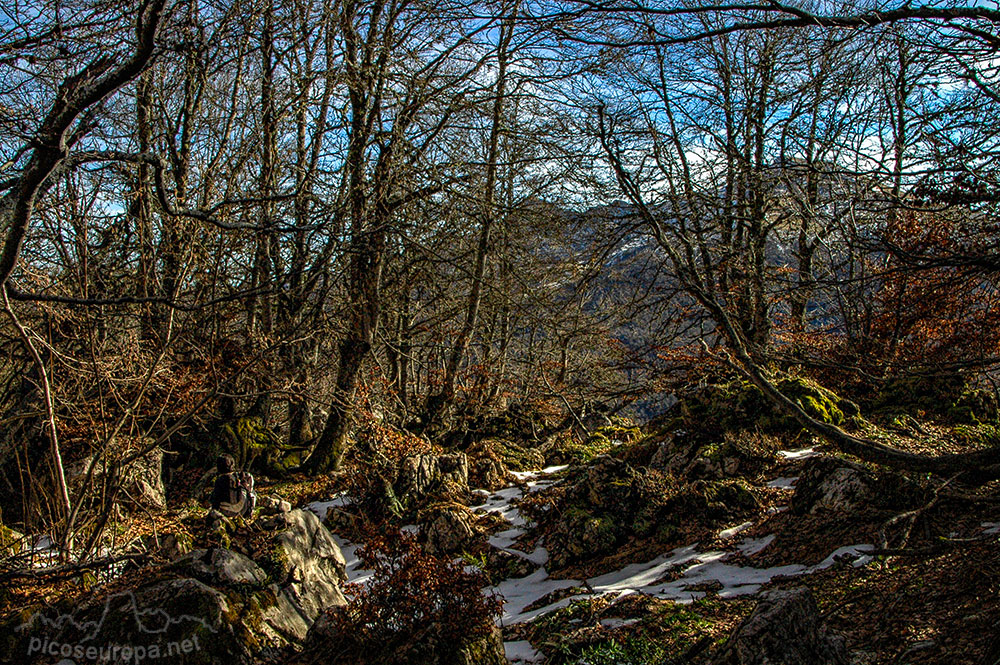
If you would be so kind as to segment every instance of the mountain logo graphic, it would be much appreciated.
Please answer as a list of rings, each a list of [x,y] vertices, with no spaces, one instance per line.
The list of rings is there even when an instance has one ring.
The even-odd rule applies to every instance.
[[[108,596],[104,602],[102,611],[98,620],[78,622],[74,613],[63,613],[51,619],[39,611],[14,630],[22,633],[39,629],[54,631],[59,633],[70,627],[81,634],[79,642],[87,642],[94,639],[99,635],[109,615],[118,614],[112,610],[118,605],[116,600],[125,599],[129,613],[134,621],[138,634],[164,635],[172,626],[192,621],[211,633],[218,633],[219,625],[213,625],[202,617],[188,614],[173,616],[160,608],[142,608],[131,590]],[[121,626],[116,626],[116,632],[121,632]]]

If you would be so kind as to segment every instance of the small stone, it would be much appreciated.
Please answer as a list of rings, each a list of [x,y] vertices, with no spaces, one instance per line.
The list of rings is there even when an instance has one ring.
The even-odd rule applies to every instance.
[[[290,502],[282,499],[278,496],[272,495],[258,495],[257,505],[262,515],[284,513],[290,512],[292,508]]]

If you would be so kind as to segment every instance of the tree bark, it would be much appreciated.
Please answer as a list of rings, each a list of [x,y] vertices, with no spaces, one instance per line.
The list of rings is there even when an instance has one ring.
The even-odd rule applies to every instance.
[[[432,425],[445,417],[455,398],[458,373],[476,327],[481,304],[485,277],[492,242],[491,237],[497,217],[495,201],[498,166],[499,141],[502,130],[510,45],[514,28],[515,5],[501,26],[501,33],[497,48],[498,72],[491,114],[491,124],[488,147],[486,174],[482,204],[482,222],[477,247],[472,282],[466,305],[464,321],[446,362],[444,381],[441,391],[430,397],[427,402],[428,420]]]

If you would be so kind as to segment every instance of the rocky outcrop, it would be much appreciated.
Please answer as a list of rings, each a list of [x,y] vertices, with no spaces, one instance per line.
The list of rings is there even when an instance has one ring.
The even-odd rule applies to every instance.
[[[426,454],[404,458],[398,469],[394,486],[395,496],[417,505],[430,497],[446,497],[465,496],[469,490],[468,482],[469,474],[468,458],[462,453],[440,455]]]
[[[120,501],[126,505],[136,505],[145,509],[162,510],[166,508],[166,492],[162,477],[164,451],[158,447],[154,447],[119,469],[102,459],[93,464],[93,470],[90,482],[90,487],[100,487],[108,468],[112,469],[112,477],[117,479],[121,490]],[[90,457],[68,466],[66,470],[68,483],[73,490],[77,491],[86,482],[87,474],[94,458]],[[126,459],[134,452],[130,450],[110,451],[107,454]]]
[[[14,654],[16,663],[52,663],[53,654],[78,661],[136,662],[147,660],[195,665],[245,665],[302,643],[315,619],[326,609],[347,604],[339,588],[344,578],[344,559],[328,531],[311,512],[297,510],[275,516],[261,527],[274,530],[261,555],[252,558],[230,549],[218,547],[194,550],[163,567],[148,570],[148,581],[136,587],[77,604],[45,609],[16,619],[14,624],[0,628],[0,633],[12,636],[6,644],[0,642],[0,651]]]
[[[506,439],[496,438],[486,438],[471,445],[466,452],[470,461],[470,469],[469,482],[471,487],[495,490],[508,485],[514,480],[509,471],[524,471],[542,468],[545,464],[545,458],[539,450],[523,446]]]
[[[795,492],[791,501],[791,510],[797,514],[816,514],[823,511],[838,512],[851,512],[869,504],[875,496],[875,477],[862,467],[842,459],[827,457],[809,459],[795,486]]]
[[[278,531],[261,561],[271,580],[277,582],[310,623],[327,607],[346,603],[338,586],[345,577],[346,562],[331,534],[312,511],[299,509],[257,521],[261,527]]]
[[[705,443],[693,436],[668,437],[654,452],[650,462],[650,467],[664,470],[677,476],[693,479],[720,479],[738,476],[755,476],[777,460],[774,450],[761,445],[762,436],[752,441],[750,437],[727,436],[724,441],[715,443]]]
[[[712,665],[849,665],[850,661],[843,638],[830,633],[823,624],[813,596],[807,588],[773,591],[762,593],[758,603],[751,615],[734,631],[721,652],[713,658]]]
[[[445,504],[430,507],[421,514],[420,519],[421,531],[425,540],[425,545],[431,553],[439,555],[455,554],[466,548],[476,539],[475,516],[469,508],[460,504]]]
[[[580,470],[552,492],[553,504],[530,509],[543,532],[553,571],[576,562],[604,557],[614,552],[624,543],[638,539],[654,539],[662,543],[670,542],[679,528],[713,528],[721,523],[751,514],[760,508],[759,500],[751,487],[739,480],[703,480],[684,482],[655,469],[637,469],[620,460],[605,456]]]
[[[906,509],[921,505],[930,499],[929,490],[899,473],[882,470],[877,475],[863,466],[838,457],[822,456],[808,459],[795,486],[795,490],[789,507],[794,514],[808,514],[848,512],[867,509],[893,510]]]
[[[507,485],[509,473],[501,461],[497,459],[488,457],[474,459],[471,464],[470,479],[470,485],[479,488],[490,490],[497,490]]]

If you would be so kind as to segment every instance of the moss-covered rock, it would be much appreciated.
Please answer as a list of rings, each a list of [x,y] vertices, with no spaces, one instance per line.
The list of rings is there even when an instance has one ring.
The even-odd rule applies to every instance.
[[[620,547],[648,537],[665,543],[682,530],[713,529],[721,523],[748,516],[760,509],[759,492],[742,480],[704,480],[691,483],[680,481],[668,473],[654,469],[636,469],[615,458],[603,457],[569,477],[562,487],[552,490],[552,504],[529,507],[546,539],[552,570],[558,570],[572,564],[596,560],[615,554]]]
[[[550,464],[585,464],[603,455],[609,454],[616,449],[633,444],[642,438],[641,429],[629,418],[616,416],[611,418],[606,418],[606,424],[591,430],[585,438],[580,438],[570,431],[565,432],[554,440],[546,452],[545,461]]]
[[[23,534],[0,523],[0,558],[7,556],[16,555],[26,548],[26,540]]]
[[[1000,418],[996,395],[993,391],[982,388],[967,387],[949,408],[947,415],[950,422],[973,425],[995,425],[1000,424]]]
[[[694,389],[681,397],[679,404],[683,427],[689,430],[711,435],[720,435],[725,432],[756,429],[771,433],[797,431],[801,427],[795,418],[773,404],[760,389],[746,381],[739,380],[724,384],[712,384]],[[778,390],[801,407],[810,416],[825,423],[839,425],[845,423],[845,418],[859,413],[858,405],[804,377],[783,377],[774,384]]]
[[[305,451],[287,446],[276,432],[266,424],[262,418],[254,416],[237,418],[224,424],[221,429],[224,436],[228,443],[227,448],[232,451],[241,468],[256,468],[273,476],[280,476],[299,467],[302,462]]]
[[[1000,413],[995,392],[975,385],[974,379],[962,372],[942,375],[911,375],[891,378],[884,383],[872,403],[873,411],[885,414],[903,414],[923,418],[932,418],[954,423],[971,425],[1000,423]]]
[[[465,452],[469,460],[469,483],[471,487],[497,489],[508,484],[512,478],[509,471],[524,471],[541,469],[545,464],[545,456],[537,449],[521,445],[512,441],[500,438],[486,438],[471,445]]]
[[[780,443],[773,437],[759,432],[725,432],[723,440],[703,444],[703,437],[696,434],[681,435],[664,439],[649,461],[650,466],[665,470],[677,476],[692,479],[719,479],[738,476],[745,477],[756,477],[777,462],[777,452]]]

